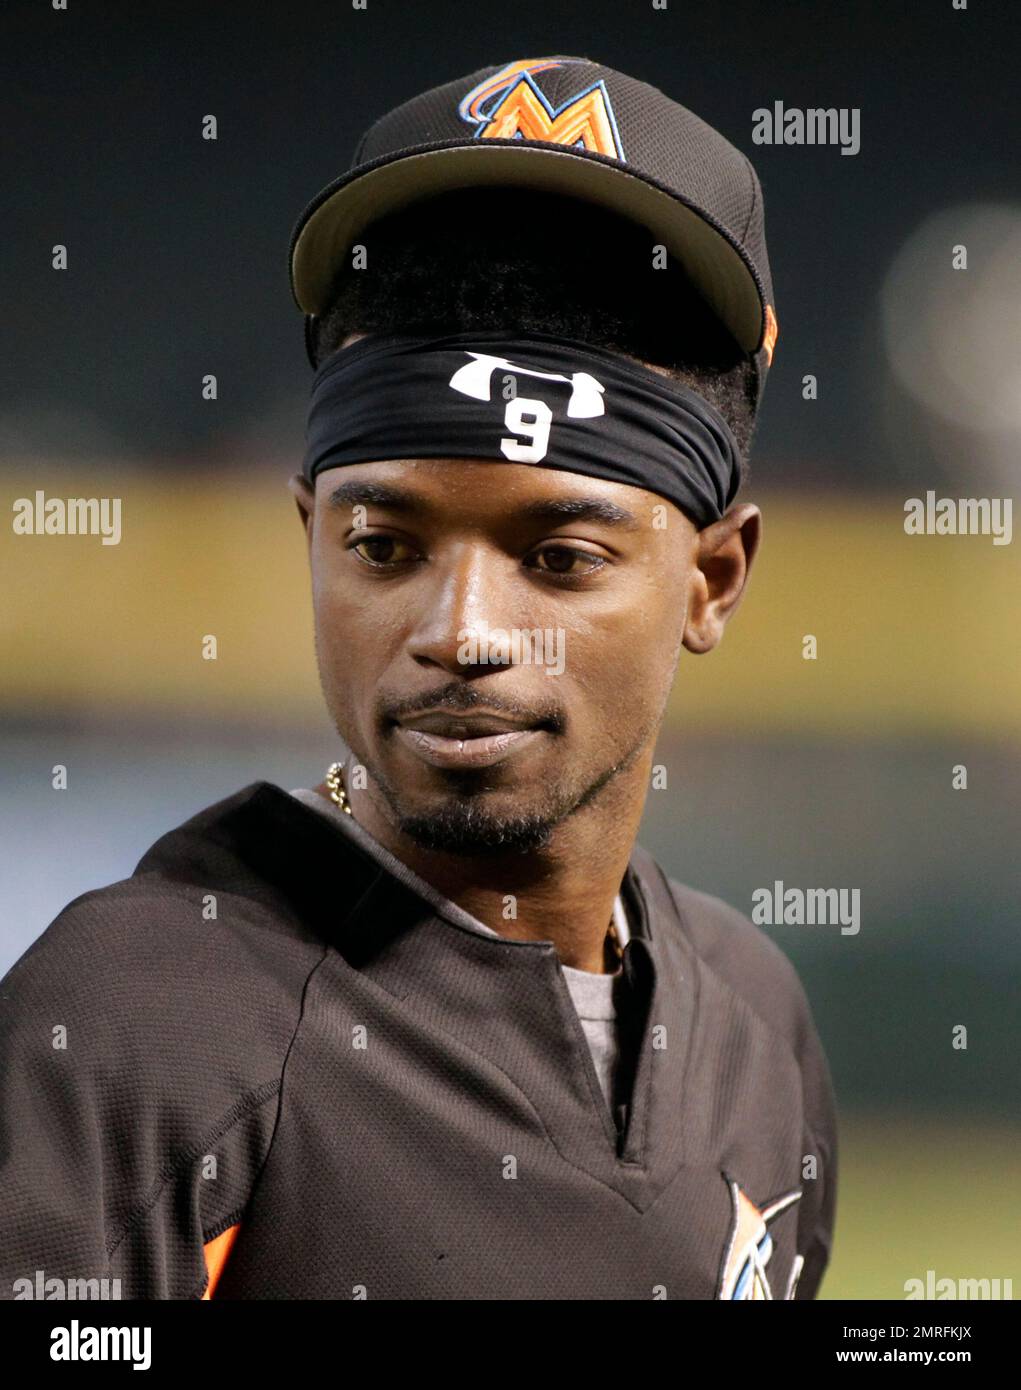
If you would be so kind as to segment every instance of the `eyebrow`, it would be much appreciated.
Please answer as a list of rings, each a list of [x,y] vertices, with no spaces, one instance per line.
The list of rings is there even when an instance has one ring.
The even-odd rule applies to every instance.
[[[554,523],[568,521],[591,521],[627,529],[637,529],[640,525],[638,518],[630,511],[607,499],[596,497],[573,497],[554,499],[540,499],[515,508],[515,515],[537,523]],[[325,498],[326,506],[333,508],[353,507],[358,505],[377,506],[401,513],[428,512],[435,509],[434,504],[410,490],[390,484],[353,480],[337,485]]]

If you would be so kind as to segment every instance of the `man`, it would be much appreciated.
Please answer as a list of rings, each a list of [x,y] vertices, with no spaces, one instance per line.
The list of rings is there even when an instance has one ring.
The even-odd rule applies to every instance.
[[[735,908],[669,878],[635,842],[679,651],[709,652],[740,602],[761,533],[758,508],[734,502],[775,337],[758,183],[744,157],[696,118],[648,86],[582,58],[558,57],[491,67],[407,102],[368,131],[349,173],[305,210],[292,241],[291,274],[315,371],[303,471],[291,483],[309,549],[320,676],[345,752],[315,790],[256,782],[159,839],[130,878],[70,903],[5,981],[2,1252],[4,1296],[22,1296],[25,1277],[119,1278],[125,1298],[813,1298],[829,1257],[835,1204],[836,1140],[831,1080],[802,989],[786,957]]]

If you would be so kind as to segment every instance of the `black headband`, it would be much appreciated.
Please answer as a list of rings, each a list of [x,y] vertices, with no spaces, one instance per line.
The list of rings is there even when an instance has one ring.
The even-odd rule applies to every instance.
[[[321,471],[357,462],[435,457],[482,458],[535,464],[644,488],[668,498],[700,528],[722,517],[740,485],[741,453],[725,420],[709,402],[674,381],[613,352],[549,334],[487,330],[430,337],[394,334],[368,336],[328,357],[315,373],[307,420],[304,476],[312,483]]]

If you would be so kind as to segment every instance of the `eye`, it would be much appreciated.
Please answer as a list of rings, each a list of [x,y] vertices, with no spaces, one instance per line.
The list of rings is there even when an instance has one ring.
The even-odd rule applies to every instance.
[[[543,559],[546,563],[534,566],[542,572],[567,577],[579,577],[594,572],[603,567],[605,560],[589,551],[562,545],[549,545],[534,553],[536,557]]]
[[[382,535],[374,535],[351,542],[347,548],[354,551],[365,563],[381,567],[403,563],[415,557],[416,553],[410,545],[393,537]]]

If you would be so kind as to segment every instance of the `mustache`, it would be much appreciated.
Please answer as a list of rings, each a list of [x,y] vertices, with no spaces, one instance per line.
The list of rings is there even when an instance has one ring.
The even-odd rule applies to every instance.
[[[394,701],[387,701],[380,707],[384,723],[391,723],[427,710],[441,710],[453,713],[466,713],[481,708],[560,733],[565,726],[566,718],[561,709],[551,702],[543,701],[527,705],[479,691],[475,685],[456,681],[432,691]]]

